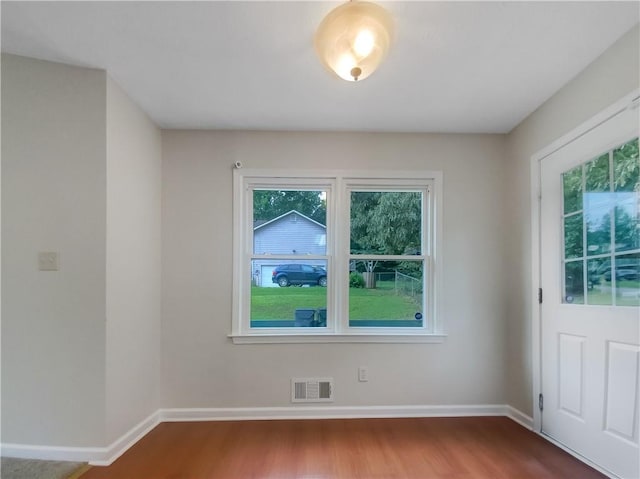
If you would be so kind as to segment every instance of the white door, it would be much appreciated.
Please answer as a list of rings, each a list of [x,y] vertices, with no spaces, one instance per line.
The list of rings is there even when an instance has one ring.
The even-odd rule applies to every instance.
[[[640,186],[638,150],[638,110],[624,110],[609,120],[545,158],[541,162],[540,245],[541,284],[543,291],[541,310],[541,384],[543,397],[542,432],[613,475],[625,478],[640,478],[638,438],[640,415],[639,407],[640,331]]]

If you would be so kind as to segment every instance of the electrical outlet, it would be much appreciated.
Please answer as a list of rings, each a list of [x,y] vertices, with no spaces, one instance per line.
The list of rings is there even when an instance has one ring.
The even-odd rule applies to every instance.
[[[358,378],[359,382],[367,382],[368,380],[368,369],[365,367],[359,367],[358,370]]]

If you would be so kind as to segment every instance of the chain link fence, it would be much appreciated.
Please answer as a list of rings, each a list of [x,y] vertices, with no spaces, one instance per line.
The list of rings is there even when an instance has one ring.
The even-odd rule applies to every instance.
[[[422,301],[422,281],[408,275],[395,271],[394,273],[394,287],[397,295],[400,295],[409,297],[419,305]]]

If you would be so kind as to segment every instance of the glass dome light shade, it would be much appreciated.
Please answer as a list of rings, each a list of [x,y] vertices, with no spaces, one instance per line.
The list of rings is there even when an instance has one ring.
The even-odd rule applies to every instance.
[[[386,57],[390,45],[393,32],[393,22],[389,13],[382,7],[370,2],[355,0],[337,7],[333,10],[323,19],[315,35],[315,47],[318,55],[325,66],[347,81],[360,81],[372,74]]]

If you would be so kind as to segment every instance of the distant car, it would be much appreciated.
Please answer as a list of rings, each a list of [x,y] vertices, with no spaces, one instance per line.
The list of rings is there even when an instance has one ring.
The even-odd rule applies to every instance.
[[[637,260],[628,260],[624,259],[616,261],[615,277],[617,281],[631,281],[640,279],[640,264],[638,264]],[[611,283],[612,275],[610,262],[607,262],[595,271],[589,273],[589,286],[600,284],[601,280]]]
[[[277,266],[273,271],[272,276],[272,282],[277,284],[281,287],[287,287],[291,285],[318,285],[324,287],[327,285],[327,273],[324,268],[317,266],[302,264],[285,264]]]
[[[626,280],[630,281],[632,280],[636,280],[640,278],[640,270],[630,267],[626,268],[617,269],[615,273],[616,279],[618,281],[622,280]],[[604,275],[606,281],[611,281],[611,272],[609,269]]]

